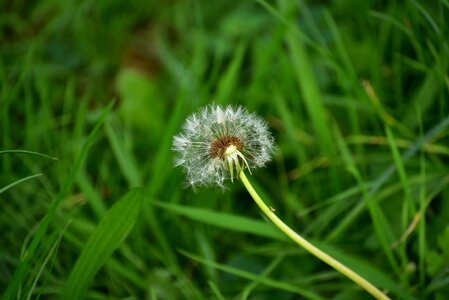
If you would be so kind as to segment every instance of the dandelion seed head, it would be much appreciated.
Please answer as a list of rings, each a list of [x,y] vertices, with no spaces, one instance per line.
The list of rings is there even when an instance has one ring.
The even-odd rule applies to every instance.
[[[176,135],[173,140],[173,149],[177,154],[174,160],[175,166],[182,166],[186,174],[187,183],[192,186],[209,186],[214,185],[222,187],[227,179],[238,178],[238,173],[246,167],[251,173],[251,169],[263,166],[270,161],[273,150],[273,139],[264,120],[255,114],[249,112],[241,106],[234,107],[230,105],[223,107],[212,104],[201,109],[198,113],[194,113],[188,117],[183,126],[180,134]]]

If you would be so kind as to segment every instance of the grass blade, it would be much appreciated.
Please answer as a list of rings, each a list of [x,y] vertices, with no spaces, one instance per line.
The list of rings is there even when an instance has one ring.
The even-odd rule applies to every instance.
[[[87,139],[81,150],[81,152],[74,164],[74,166],[65,181],[48,212],[40,223],[35,235],[27,249],[23,257],[18,265],[6,290],[3,296],[3,300],[12,299],[20,287],[21,283],[24,279],[29,268],[29,264],[31,259],[34,255],[41,241],[44,237],[50,223],[53,219],[56,213],[56,211],[60,203],[67,193],[74,182],[77,174],[80,169],[90,147],[93,143],[97,134],[107,115],[112,108],[114,102],[111,102],[102,114]]]
[[[162,208],[172,212],[189,218],[196,221],[207,224],[230,230],[252,234],[277,240],[286,240],[283,234],[279,232],[270,224],[255,220],[245,217],[204,209],[172,204],[168,204],[159,202],[151,202],[154,204]]]
[[[238,46],[233,57],[234,57],[228,68],[225,72],[218,84],[218,90],[214,98],[217,103],[226,103],[231,96],[233,91],[235,88],[245,52],[246,48],[245,42],[238,45]]]
[[[17,149],[13,149],[15,150],[2,150],[1,149],[0,154],[13,153],[19,153],[35,155],[39,156],[53,160],[58,160],[58,158],[54,157],[41,153],[33,151]]]
[[[141,175],[136,165],[135,160],[132,156],[131,151],[126,151],[124,142],[113,129],[110,118],[105,123],[105,132],[115,156],[116,159],[127,181],[130,186],[139,186],[142,184]]]
[[[0,188],[0,194],[13,187],[21,183],[30,179],[32,179],[43,175],[41,174],[34,174],[20,179],[2,188]]]
[[[91,281],[96,273],[111,255],[120,245],[132,229],[141,209],[144,196],[142,188],[134,188],[129,192],[114,205],[100,222],[98,226],[86,244],[67,280],[62,295],[61,299],[83,299],[85,293]]]
[[[183,250],[179,250],[180,253],[191,259],[199,262],[203,264],[206,264],[225,272],[263,284],[280,290],[284,290],[293,293],[303,296],[306,299],[325,299],[311,291],[283,281],[279,281],[268,278],[263,275],[262,276],[243,270],[228,266],[204,259],[198,256]]]
[[[287,43],[290,49],[292,64],[297,77],[298,85],[302,93],[304,103],[312,122],[318,138],[318,142],[321,149],[328,158],[331,163],[330,173],[331,175],[330,185],[336,190],[338,190],[340,179],[337,175],[335,167],[337,155],[334,147],[329,147],[332,143],[332,136],[328,126],[326,114],[327,114],[318,85],[311,67],[310,60],[303,45],[295,33],[292,30],[287,36]]]
[[[421,137],[417,138],[413,143],[406,151],[401,154],[401,159],[403,163],[405,163],[418,153],[423,146],[428,143],[434,138],[440,134],[447,128],[449,127],[449,117],[446,117],[439,123],[429,130],[426,134]],[[351,223],[366,209],[365,203],[359,203],[345,218],[345,220],[340,223],[329,235],[330,239],[334,238],[339,235],[346,230]],[[396,169],[396,165],[391,165],[383,172],[377,177],[371,186],[368,191],[368,195],[371,196],[375,195],[395,173]]]
[[[320,243],[316,241],[313,241],[319,248],[325,251],[329,254],[360,274],[374,284],[389,291],[389,295],[393,294],[399,297],[394,299],[398,299],[417,300],[409,292],[409,290],[405,289],[402,285],[397,283],[390,279],[388,275],[370,263],[360,259],[353,255],[349,255],[341,252],[338,248],[333,247],[327,243]]]

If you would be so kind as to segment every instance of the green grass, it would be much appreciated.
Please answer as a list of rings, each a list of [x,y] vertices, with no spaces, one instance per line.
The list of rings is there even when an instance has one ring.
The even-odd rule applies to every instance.
[[[251,180],[260,194],[286,223],[387,292],[393,299],[445,299],[449,291],[449,192],[449,88],[448,1],[307,1],[173,1],[168,4],[152,1],[42,1],[9,1],[0,5],[0,289],[4,299],[56,299],[60,298],[125,299],[367,299],[368,295],[350,281],[285,239],[260,213],[239,181],[227,184],[228,189],[203,188],[195,190],[185,187],[182,169],[173,167],[172,138],[189,114],[205,104],[241,104],[266,119],[278,145],[272,162],[265,168],[254,171]],[[143,204],[134,198],[127,204],[122,197],[135,187],[143,187]]]

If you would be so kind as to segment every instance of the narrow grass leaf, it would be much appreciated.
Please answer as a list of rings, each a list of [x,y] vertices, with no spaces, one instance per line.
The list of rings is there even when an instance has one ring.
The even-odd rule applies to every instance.
[[[227,102],[236,86],[238,76],[243,60],[244,55],[246,48],[245,43],[241,43],[236,49],[234,56],[233,54],[233,59],[228,68],[224,74],[221,78],[218,84],[217,92],[214,98],[217,103],[223,103]]]
[[[367,262],[357,258],[353,255],[349,255],[342,253],[339,249],[332,247],[327,244],[321,243],[314,240],[313,243],[318,247],[333,257],[353,270],[375,285],[380,287],[396,295],[398,300],[399,299],[416,300],[403,286],[397,283],[390,279],[390,277],[379,269]]]
[[[423,180],[419,187],[419,211],[420,221],[418,225],[418,262],[419,278],[421,286],[425,286],[426,274],[426,262],[427,246],[426,221],[425,221],[427,205],[426,204],[426,193],[427,191],[425,182],[427,178],[426,163],[424,149],[422,149],[420,153],[420,176]],[[421,110],[419,106],[417,106],[417,118],[419,126],[419,135],[422,136],[423,134],[423,122]]]
[[[0,194],[13,187],[23,182],[37,177],[42,176],[42,174],[34,174],[20,179],[15,181],[8,185],[2,188],[0,188]]]
[[[183,250],[178,250],[181,254],[191,259],[199,262],[203,264],[206,264],[225,272],[260,283],[273,288],[286,291],[297,294],[302,296],[306,299],[325,299],[311,291],[283,281],[278,281],[243,270],[239,269],[229,266],[210,261],[198,256]]]
[[[416,209],[414,202],[412,198],[409,184],[405,169],[404,164],[400,156],[400,153],[396,144],[396,142],[391,130],[387,125],[386,130],[385,128],[388,140],[393,157],[396,168],[404,191],[405,197],[403,203],[402,222],[403,230],[405,231],[409,224],[410,219],[415,215]]]
[[[367,189],[364,180],[358,172],[351,170],[360,187],[363,192],[363,198],[364,202],[368,208],[372,221],[376,234],[383,249],[392,267],[398,275],[402,275],[399,265],[394,255],[391,245],[394,240],[394,235],[385,215],[379,205],[378,199],[373,196],[368,195]]]
[[[1,149],[0,154],[11,153],[19,153],[35,155],[39,156],[53,160],[58,160],[58,158],[54,157],[48,155],[33,151],[23,150],[19,149],[16,149],[12,150],[2,150]]]
[[[252,234],[272,239],[285,241],[286,239],[283,234],[276,230],[271,224],[244,217],[221,212],[216,212],[211,210],[180,205],[163,203],[154,201],[152,203],[164,209],[189,218],[195,221],[234,231]]]
[[[140,173],[135,163],[135,159],[131,155],[130,151],[126,151],[124,148],[125,143],[122,141],[114,130],[111,124],[111,120],[108,118],[105,123],[105,132],[110,144],[116,159],[127,181],[130,186],[141,186],[142,182]]]
[[[106,212],[107,208],[103,201],[99,192],[94,188],[93,183],[89,180],[88,176],[84,170],[80,170],[80,171],[76,177],[76,183],[79,188],[89,201],[88,202],[95,214],[98,219],[102,217]]]
[[[144,197],[142,188],[134,188],[123,197],[109,210],[87,242],[68,278],[63,291],[61,299],[83,299],[87,289],[94,276],[112,254],[120,245],[132,229],[141,209]]]
[[[272,262],[265,268],[261,274],[261,276],[267,277],[281,262],[285,256],[284,254],[279,254],[278,256],[274,258]],[[250,295],[253,290],[259,285],[259,281],[253,281],[245,287],[242,291],[240,300],[246,300],[250,298]]]
[[[28,294],[26,300],[28,300],[33,299],[33,295],[36,298],[39,298],[35,296],[40,296],[39,292],[35,291],[38,285],[39,280],[41,277],[46,267],[56,255],[57,250],[59,247],[59,245],[65,231],[70,223],[70,220],[59,234],[57,232],[58,236],[56,239],[52,238],[48,239],[51,240],[55,240],[53,243],[52,247],[49,249],[48,253],[44,258],[36,274],[32,284],[28,292]]]
[[[329,10],[324,10],[324,17],[332,34],[333,40],[335,43],[336,53],[341,61],[343,66],[340,69],[339,64],[333,65],[338,75],[336,76],[344,90],[346,91],[347,95],[354,95],[356,99],[360,97],[360,89],[358,88],[359,84],[359,80],[348,52],[339,29]],[[360,127],[360,121],[356,105],[348,105],[347,107],[349,119],[353,134],[358,134],[361,132]],[[362,150],[361,146],[357,146],[356,150],[358,155],[362,155]]]
[[[426,75],[426,79],[422,83],[419,89],[415,92],[413,97],[410,101],[409,105],[409,109],[403,115],[403,123],[411,129],[415,129],[417,125],[416,114],[415,109],[418,104],[421,108],[425,115],[432,108],[432,104],[439,98],[437,96],[443,85],[439,79],[438,74],[435,70],[438,68],[442,68],[447,70],[447,63],[441,66],[435,65],[431,67],[433,71],[429,71]]]
[[[372,196],[368,195],[366,184],[347,146],[336,123],[334,126],[334,135],[336,138],[337,144],[343,160],[347,169],[354,177],[356,179],[363,194],[363,199],[367,206],[378,238],[383,249],[390,263],[397,273],[400,273],[399,266],[395,258],[392,250],[390,246],[392,241],[394,240],[394,235],[385,215],[379,205],[379,201]]]
[[[82,163],[86,157],[89,149],[93,143],[98,132],[106,117],[113,107],[113,102],[111,102],[103,112],[88,137],[81,150],[80,154],[75,162],[73,167],[66,179],[58,194],[56,196],[48,212],[42,220],[38,227],[36,233],[18,265],[3,296],[3,300],[8,300],[14,298],[29,269],[29,264],[35,253],[41,241],[44,237],[48,227],[55,215],[58,207],[63,198],[64,198],[73,184],[76,176],[81,167]]]
[[[178,126],[185,114],[184,100],[185,92],[181,91],[179,96],[179,101],[177,101],[170,114],[170,118],[165,127],[164,133],[161,138],[160,145],[151,160],[152,168],[152,177],[146,188],[147,197],[151,199],[163,186],[166,181],[172,174],[171,169],[166,167],[171,164],[171,149],[172,138],[176,131]],[[170,244],[166,235],[166,231],[162,227],[157,216],[153,210],[153,206],[149,205],[145,205],[144,208],[145,220],[149,228],[154,235],[158,243],[164,251],[168,259],[168,263],[175,262],[176,260],[176,256]]]
[[[335,163],[337,162],[337,158],[335,148],[328,146],[333,144],[332,137],[329,127],[327,126],[326,111],[322,101],[322,97],[311,66],[309,58],[303,45],[294,32],[291,29],[287,37],[287,43],[291,54],[292,66],[296,74],[298,84],[301,91],[306,108],[311,119],[313,126],[318,138],[318,143],[321,149],[326,155],[328,157],[331,164],[330,172],[331,176],[329,183],[336,190],[338,190],[339,182],[340,181],[335,168]]]
[[[208,284],[216,298],[216,299],[220,300],[224,300],[226,299],[221,292],[218,287],[213,281],[209,280],[208,283]]]
[[[275,96],[275,104],[278,112],[283,122],[283,126],[285,127],[285,131],[289,139],[289,142],[297,149],[295,153],[297,158],[298,164],[301,162],[307,161],[307,157],[305,151],[305,147],[302,146],[301,141],[297,137],[297,126],[294,121],[295,117],[291,112],[287,106],[286,102],[283,96],[278,91]]]
[[[413,144],[401,155],[401,158],[404,163],[417,154],[422,147],[444,131],[445,129],[449,127],[449,117],[446,118],[429,130],[424,136],[417,138]],[[343,233],[355,220],[366,208],[365,203],[361,202],[346,216],[345,221],[337,225],[329,236],[331,238],[335,237]],[[391,176],[395,174],[396,167],[393,165],[391,165],[374,180],[373,183],[368,190],[368,195],[372,196],[379,192]]]

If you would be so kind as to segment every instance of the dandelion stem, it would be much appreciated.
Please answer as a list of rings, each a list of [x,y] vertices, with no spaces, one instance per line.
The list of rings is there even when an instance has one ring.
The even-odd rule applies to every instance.
[[[252,186],[248,179],[242,170],[239,174],[240,179],[256,203],[263,212],[272,222],[275,225],[291,239],[300,246],[347,277],[352,280],[358,285],[363,288],[375,298],[385,300],[390,299],[390,298],[369,282],[358,274],[335,259],[319,249],[305,239],[294,231],[273,213],[273,212],[260,197]]]

